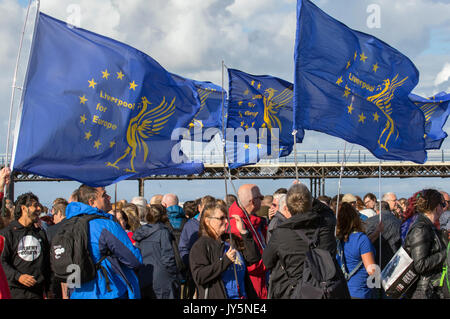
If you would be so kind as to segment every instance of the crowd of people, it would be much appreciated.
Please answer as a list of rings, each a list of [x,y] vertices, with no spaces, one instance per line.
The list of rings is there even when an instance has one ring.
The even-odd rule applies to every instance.
[[[329,255],[336,266],[337,274],[345,283],[345,291],[336,297],[359,299],[390,298],[383,288],[368,286],[368,279],[376,273],[377,266],[383,270],[401,246],[413,260],[413,268],[418,278],[401,298],[426,299],[449,298],[448,278],[443,280],[443,269],[449,262],[450,197],[444,190],[422,189],[408,198],[397,199],[396,194],[391,192],[384,194],[380,200],[370,192],[362,198],[353,194],[314,197],[304,184],[296,182],[264,196],[257,185],[245,184],[238,188],[238,194],[215,198],[209,195],[181,203],[176,194],[157,194],[148,199],[139,196],[113,203],[104,188],[81,185],[67,198],[56,198],[51,208],[44,207],[35,193],[20,194],[15,201],[5,200],[0,221],[0,299],[137,299],[142,298],[165,299],[289,299],[304,295],[307,270],[311,271],[311,248],[317,248]],[[52,250],[56,251],[56,242],[76,218],[88,215],[87,248],[96,269],[92,279],[73,285],[54,271]],[[4,167],[0,172],[0,190],[10,182],[10,170]],[[5,195],[0,191],[0,199]]]

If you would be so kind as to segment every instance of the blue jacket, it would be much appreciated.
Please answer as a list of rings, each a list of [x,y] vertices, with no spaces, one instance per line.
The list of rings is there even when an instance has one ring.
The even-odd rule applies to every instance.
[[[89,222],[89,250],[95,264],[101,259],[102,254],[108,251],[112,253],[100,263],[106,270],[110,285],[111,292],[107,290],[106,281],[101,271],[97,271],[97,275],[95,279],[89,282],[82,284],[80,288],[75,288],[71,294],[70,299],[111,299],[123,297],[128,292],[128,299],[140,299],[140,293],[139,282],[134,270],[138,269],[142,263],[142,257],[138,248],[134,247],[127,234],[119,224],[113,220],[113,216],[88,205],[78,202],[71,202],[66,209],[66,218],[69,219],[75,216],[83,214],[96,214],[109,219],[94,219]]]
[[[174,229],[180,229],[182,224],[182,221],[187,218],[186,217],[183,208],[177,205],[174,205],[167,208],[167,214],[169,218],[169,220],[171,224]]]
[[[136,247],[138,247],[142,253],[144,266],[139,269],[139,276],[141,288],[152,287],[154,294],[157,299],[176,299],[180,298],[180,276],[175,259],[175,255],[172,244],[175,239],[167,227],[161,223],[143,225],[134,232],[133,238],[136,242]]]
[[[184,226],[180,236],[179,247],[178,245],[180,255],[185,265],[189,268],[189,253],[191,248],[198,238],[199,222],[198,215],[193,218],[189,219]]]

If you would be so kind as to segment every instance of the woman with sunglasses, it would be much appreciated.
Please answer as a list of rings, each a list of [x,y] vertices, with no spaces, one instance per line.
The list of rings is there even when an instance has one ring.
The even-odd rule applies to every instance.
[[[251,299],[256,298],[256,294],[252,286],[247,273],[246,265],[257,263],[261,258],[258,249],[251,234],[245,229],[242,219],[237,215],[232,215],[236,222],[236,226],[242,236],[242,240],[236,236],[227,232],[228,227],[227,208],[223,203],[217,201],[204,207],[200,222],[199,231],[199,238],[193,246],[189,256],[191,272],[198,289],[198,299]]]
[[[419,275],[418,279],[408,291],[406,296],[415,299],[435,299],[440,297],[440,292],[438,287],[443,263],[446,257],[446,244],[441,232],[434,226],[442,213],[445,206],[444,198],[441,193],[433,189],[425,189],[415,195],[417,198],[415,206],[418,213],[416,220],[411,226],[406,236],[404,247],[412,259],[415,272]]]

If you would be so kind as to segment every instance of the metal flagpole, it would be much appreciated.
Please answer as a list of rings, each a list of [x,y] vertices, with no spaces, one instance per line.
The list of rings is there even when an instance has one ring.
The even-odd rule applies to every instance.
[[[222,139],[223,161],[224,172],[225,192],[225,202],[227,206],[227,211],[228,209],[228,196],[227,179],[226,158],[225,135],[225,112],[224,89],[224,69],[225,67],[223,59],[222,61]],[[237,273],[236,264],[233,260],[233,270],[236,283],[238,291],[239,297],[241,297],[241,291],[239,287],[239,283]],[[229,223],[228,229],[229,227],[229,233],[230,247],[232,247],[232,240],[231,225],[230,221],[232,216],[229,216],[229,210],[227,212]]]
[[[379,162],[379,195],[378,199],[379,205],[379,221],[380,223],[382,222],[382,218],[381,201],[381,159]],[[380,231],[379,238],[379,266],[381,270],[381,250],[382,244],[381,237],[382,235]]]
[[[224,106],[223,91],[222,94],[222,101],[223,105],[222,114],[222,136],[224,164],[225,184],[225,188],[226,194],[228,194],[226,178],[228,176],[230,183],[233,188],[235,194],[239,205],[248,221],[250,226],[252,230],[256,235],[257,240],[261,247],[265,247],[258,235],[252,224],[248,213],[243,206],[239,198],[238,193],[235,187],[231,177],[231,170],[226,168],[227,156],[225,150],[225,135],[224,128],[225,124],[224,117]],[[222,89],[224,86],[224,70],[226,66],[222,60]],[[231,227],[230,229],[230,240],[231,238]]]
[[[297,130],[294,130],[292,133],[294,140],[294,154],[295,168],[296,180],[298,184],[298,164],[297,155],[297,151],[296,144],[297,146],[296,139]]]
[[[11,91],[11,97],[9,114],[8,123],[7,133],[6,150],[6,158],[5,167],[9,167],[9,152],[10,136],[12,117],[12,113],[14,104],[15,94],[15,89],[19,88],[16,86],[18,69],[22,48],[24,36],[28,19],[31,4],[33,0],[29,0],[29,4],[28,5],[24,24],[22,29],[21,40],[20,38],[18,53],[16,59],[16,63],[13,77],[13,81]],[[2,203],[2,216],[6,216],[6,196],[4,195]],[[35,22],[36,24],[37,19],[37,15],[39,12],[40,2],[41,1],[37,0],[37,12]],[[6,193],[6,182],[2,190],[5,195]]]
[[[337,223],[339,208],[339,201],[341,185],[341,182],[343,174],[345,158],[345,155],[347,142],[345,142],[344,146],[344,150],[342,159],[340,172],[338,184],[337,205],[336,203],[336,221],[335,232],[335,236],[336,238],[337,230]]]

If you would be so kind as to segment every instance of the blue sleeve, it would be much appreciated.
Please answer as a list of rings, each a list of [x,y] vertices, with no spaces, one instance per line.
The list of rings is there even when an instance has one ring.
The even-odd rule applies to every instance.
[[[100,251],[108,250],[123,264],[128,267],[133,269],[137,269],[142,263],[142,257],[140,252],[138,248],[134,247],[126,232],[122,229],[120,225],[116,223],[111,221],[109,225],[102,230],[99,240],[99,247]]]
[[[180,256],[184,264],[188,267],[189,267],[189,248],[190,250],[189,244],[188,231],[191,227],[185,227],[189,225],[186,223],[182,230],[180,237],[178,248],[179,250]]]
[[[360,238],[359,239],[359,245],[360,255],[362,255],[371,252],[375,254],[375,250],[370,240],[366,234],[361,234]]]

